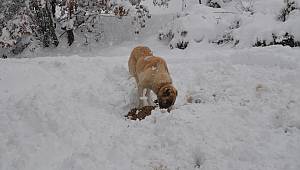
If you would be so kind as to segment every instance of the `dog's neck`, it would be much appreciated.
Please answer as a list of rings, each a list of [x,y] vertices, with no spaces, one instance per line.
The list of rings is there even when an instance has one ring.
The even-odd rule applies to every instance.
[[[166,67],[165,63],[163,63],[160,59],[158,62],[154,63],[153,64],[151,69],[152,73],[152,78],[151,76],[152,82],[152,83],[150,87],[152,91],[156,94],[158,94],[159,90],[164,86],[167,85],[172,84],[172,80],[170,76],[167,68]]]

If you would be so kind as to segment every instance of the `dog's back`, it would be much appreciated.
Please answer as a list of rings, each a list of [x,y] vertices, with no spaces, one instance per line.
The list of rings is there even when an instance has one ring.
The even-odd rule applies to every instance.
[[[151,50],[150,49],[150,48],[143,46],[139,46],[137,47],[136,47],[132,50],[128,63],[129,70],[130,74],[136,78],[137,78],[136,67],[136,66],[138,59],[147,57],[148,56],[152,56],[153,54]]]
[[[140,46],[133,48],[128,63],[129,67],[129,71],[132,76],[135,77],[136,81],[138,85],[139,86],[143,88],[148,88],[157,92],[158,90],[158,85],[159,87],[161,83],[172,83],[172,80],[169,74],[169,72],[166,63],[164,59],[160,57],[154,56],[153,55],[151,51],[148,47]]]

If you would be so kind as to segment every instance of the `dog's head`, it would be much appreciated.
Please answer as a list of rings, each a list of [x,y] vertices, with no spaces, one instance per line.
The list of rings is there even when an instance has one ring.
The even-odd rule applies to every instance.
[[[170,84],[168,85],[166,85],[161,88],[160,89],[157,95],[158,99],[158,103],[160,108],[167,109],[171,107],[175,103],[177,95],[177,90]]]

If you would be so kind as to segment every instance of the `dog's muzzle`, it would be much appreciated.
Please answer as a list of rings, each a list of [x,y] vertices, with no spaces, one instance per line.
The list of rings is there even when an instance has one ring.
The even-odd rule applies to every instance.
[[[166,100],[158,100],[159,107],[162,109],[166,109],[170,108],[173,104],[173,101],[168,99]]]

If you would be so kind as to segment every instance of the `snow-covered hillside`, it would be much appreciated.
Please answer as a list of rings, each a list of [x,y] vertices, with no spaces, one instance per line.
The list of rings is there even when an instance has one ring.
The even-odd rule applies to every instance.
[[[83,57],[79,56],[0,60],[0,160],[0,169],[6,170],[19,169],[25,170],[108,169],[204,169],[208,170],[219,169],[293,170],[299,170],[300,144],[300,83],[299,50],[279,46],[238,50],[207,48],[197,48],[184,51],[178,50],[169,51],[158,46],[153,49],[154,53],[166,59],[179,94],[175,109],[170,113],[155,110],[152,115],[141,121],[125,120],[124,115],[134,106],[136,99],[136,87],[133,79],[129,79],[127,68],[127,60],[132,46],[114,47],[116,51],[122,49],[122,54],[111,56]]]
[[[300,46],[300,1],[298,0],[293,1],[273,0],[211,0],[221,5],[221,8],[213,8],[203,4],[205,0],[200,5],[198,0],[186,1],[186,6],[176,18],[160,31],[161,37],[170,41],[170,46],[175,48],[177,43],[184,42],[191,44],[211,43],[223,46],[242,48],[256,46],[265,46],[275,44],[282,44],[292,46]],[[174,12],[179,9],[172,8]],[[281,19],[284,14],[284,21]]]
[[[76,34],[74,45],[67,47],[63,39],[56,49],[38,49],[33,53],[28,51],[15,58],[0,59],[0,170],[195,170],[300,170],[300,49],[280,46],[251,47],[258,37],[267,38],[274,32],[278,33],[288,31],[298,38],[299,10],[291,14],[286,22],[276,20],[284,2],[279,0],[256,0],[254,6],[250,5],[251,0],[245,0],[244,7],[252,7],[256,13],[239,11],[241,6],[231,5],[237,1],[223,0],[222,8],[217,9],[197,4],[199,0],[186,0],[187,7],[181,7],[182,0],[171,0],[168,8],[151,7],[152,1],[142,2],[152,10],[152,20],[147,20],[148,26],[138,35],[133,34],[129,18],[122,20],[110,19],[100,21],[106,22],[102,42],[82,45],[83,35]],[[134,121],[124,118],[129,110],[137,106],[137,89],[134,79],[129,76],[127,63],[131,50],[136,46],[141,44],[150,47],[155,55],[163,57],[167,62],[174,84],[178,91],[178,97],[171,113],[158,109],[154,110],[151,115],[140,121]],[[188,33],[184,39],[190,42],[185,50],[169,49],[169,45],[183,38],[178,36],[185,29]],[[231,43],[215,45],[218,37],[222,37],[227,32],[235,40],[239,40],[238,44]],[[157,40],[159,33],[168,32],[170,27],[175,34],[169,42]],[[168,27],[160,28],[168,22]]]

